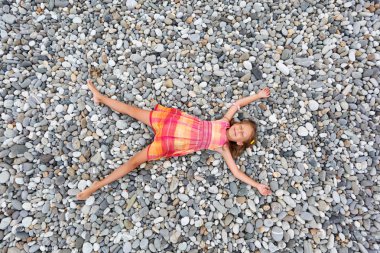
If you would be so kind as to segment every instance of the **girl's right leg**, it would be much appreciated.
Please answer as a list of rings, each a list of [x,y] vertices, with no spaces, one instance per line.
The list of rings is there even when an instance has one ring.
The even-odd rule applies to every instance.
[[[108,97],[101,94],[96,88],[91,80],[87,80],[87,84],[89,88],[92,92],[94,97],[94,102],[97,103],[101,103],[106,105],[115,111],[120,112],[118,113],[126,114],[138,120],[151,127],[150,120],[150,111],[141,109],[137,107],[109,98]]]
[[[89,187],[78,194],[77,195],[77,199],[80,200],[86,200],[93,193],[97,190],[106,185],[111,183],[120,178],[121,178],[136,168],[140,165],[148,160],[147,151],[149,146],[148,146],[136,154],[128,161],[122,165],[120,166],[109,175],[102,180],[100,181],[96,181]]]

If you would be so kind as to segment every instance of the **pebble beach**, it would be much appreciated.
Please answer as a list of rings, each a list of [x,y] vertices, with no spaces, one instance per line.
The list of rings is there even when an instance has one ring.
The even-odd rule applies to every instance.
[[[359,0],[223,1],[63,0],[2,0],[0,8],[0,253],[43,252],[65,253],[116,252],[188,252],[234,252],[373,253],[380,252],[380,95],[380,2]],[[152,141],[155,134],[149,127],[125,115],[118,114],[105,106],[95,105],[86,84],[86,79],[92,79],[100,93],[150,111],[157,104],[176,108],[205,120],[220,119],[233,102],[269,86],[272,96],[242,108],[235,117],[241,120],[248,117],[258,123],[258,142],[236,161],[241,170],[258,182],[269,185],[273,194],[266,197],[234,177],[219,154],[211,151],[204,151],[185,156],[145,163],[125,177],[99,190],[85,201],[78,201],[75,196],[93,182],[105,177]]]

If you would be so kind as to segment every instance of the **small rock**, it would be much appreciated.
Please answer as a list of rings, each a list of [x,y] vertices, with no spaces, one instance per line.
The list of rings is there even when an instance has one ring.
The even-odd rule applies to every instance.
[[[308,131],[304,126],[300,126],[297,130],[298,135],[299,135],[303,137],[308,135],[309,134]]]
[[[6,14],[2,14],[2,19],[5,23],[12,24],[16,21],[16,17],[15,16],[11,14],[5,13]]]
[[[285,75],[289,75],[290,71],[289,68],[280,61],[280,63],[279,61],[276,65],[279,70]]]
[[[4,171],[0,173],[0,184],[5,184],[9,182],[10,176],[9,172],[8,171]]]
[[[319,103],[318,102],[314,100],[310,100],[308,106],[309,104],[309,109],[312,111],[317,111],[319,107]]]
[[[283,238],[284,233],[282,229],[279,227],[276,226],[272,228],[272,238],[276,241],[278,242],[282,240]]]

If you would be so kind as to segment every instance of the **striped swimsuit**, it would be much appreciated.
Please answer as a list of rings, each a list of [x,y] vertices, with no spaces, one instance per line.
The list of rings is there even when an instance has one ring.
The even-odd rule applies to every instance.
[[[214,150],[222,146],[227,142],[226,129],[230,127],[229,122],[223,120],[209,121],[205,121],[174,108],[168,108],[157,104],[153,111],[150,112],[150,120],[155,136],[154,140],[148,147],[147,156],[148,154],[148,160],[155,160],[166,157],[182,156],[199,150],[206,149]]]

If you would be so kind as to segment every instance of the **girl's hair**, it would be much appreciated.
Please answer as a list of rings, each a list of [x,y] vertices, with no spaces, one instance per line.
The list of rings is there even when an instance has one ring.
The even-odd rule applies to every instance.
[[[243,145],[239,145],[235,142],[231,141],[229,141],[229,146],[232,157],[235,159],[243,153],[245,149],[256,144],[257,140],[257,124],[253,121],[249,119],[245,119],[240,122],[235,122],[233,118],[230,122],[230,126],[234,125],[232,124],[243,123],[248,124],[252,127],[253,131],[252,135],[250,137],[247,141],[243,142]]]

